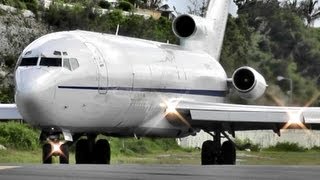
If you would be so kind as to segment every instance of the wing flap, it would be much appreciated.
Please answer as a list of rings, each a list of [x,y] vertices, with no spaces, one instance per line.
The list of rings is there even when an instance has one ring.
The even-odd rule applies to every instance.
[[[301,123],[309,126],[308,127],[315,129],[320,129],[320,108],[316,107],[289,107],[267,106],[242,105],[219,103],[211,103],[180,101],[176,108],[178,111],[186,111],[190,112],[191,118],[191,124],[202,127],[207,127],[211,125],[223,124],[227,124],[231,125],[234,130],[250,130],[273,129],[278,129],[282,127],[287,123]]]
[[[210,121],[233,122],[257,122],[257,121],[273,123],[282,123],[286,122],[288,118],[288,114],[283,112],[269,112],[241,111],[218,111],[214,110],[210,111],[206,110],[190,110],[192,120]]]
[[[14,120],[12,119],[23,119],[18,110],[16,104],[0,104],[0,120],[10,119]]]

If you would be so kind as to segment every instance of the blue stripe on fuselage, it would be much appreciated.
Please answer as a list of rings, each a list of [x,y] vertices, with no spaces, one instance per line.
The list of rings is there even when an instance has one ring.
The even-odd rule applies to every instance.
[[[82,86],[58,86],[58,88],[63,89],[70,89],[89,90],[109,90],[128,91],[148,92],[152,92],[171,93],[183,94],[200,95],[208,96],[225,97],[226,95],[226,91],[212,90],[202,90],[182,89],[173,89],[153,88],[141,88],[121,87],[100,87]]]

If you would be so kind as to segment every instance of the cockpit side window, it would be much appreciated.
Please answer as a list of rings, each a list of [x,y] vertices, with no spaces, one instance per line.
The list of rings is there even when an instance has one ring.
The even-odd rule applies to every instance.
[[[70,63],[73,70],[77,69],[79,67],[79,63],[78,63],[77,59],[73,58],[70,58]]]
[[[64,58],[63,61],[63,67],[70,70],[71,71],[72,70],[71,67],[70,63],[68,58]]]
[[[40,64],[40,66],[50,66],[61,67],[62,65],[62,59],[60,58],[53,58],[49,57],[51,58],[45,57],[41,57]]]
[[[26,58],[22,58],[19,66],[36,66],[38,61],[38,57],[30,57]]]

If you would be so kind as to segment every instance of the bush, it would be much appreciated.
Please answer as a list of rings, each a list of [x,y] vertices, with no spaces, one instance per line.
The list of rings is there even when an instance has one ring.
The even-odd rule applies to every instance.
[[[132,11],[133,9],[133,5],[131,3],[124,1],[120,1],[118,7],[116,7],[124,11]]]
[[[102,0],[101,0],[98,2],[98,6],[104,9],[109,9],[111,5],[108,1]]]
[[[320,146],[312,146],[314,147],[310,148],[311,151],[320,151]]]
[[[171,138],[166,139],[158,138],[144,138],[139,140],[132,138],[108,138],[111,147],[113,151],[113,153],[112,154],[116,156],[120,154],[130,155],[134,155],[138,154],[142,155],[150,153],[161,152],[171,150],[185,150],[178,146],[178,145],[175,139]]]
[[[39,133],[31,128],[25,124],[22,124],[14,122],[8,122],[6,123],[0,123],[0,144],[4,145],[4,146],[21,150],[33,150],[39,147],[38,139],[39,135]]]
[[[281,143],[278,142],[275,146],[270,146],[270,147],[265,149],[265,150],[270,151],[277,151],[294,152],[304,152],[307,150],[304,147],[300,146],[296,143],[285,142]]]
[[[251,149],[249,150],[256,152],[257,152],[261,150],[261,145],[259,144],[255,144],[249,139],[247,138],[243,140],[237,139],[235,139],[235,145],[236,143],[239,148],[239,150]]]

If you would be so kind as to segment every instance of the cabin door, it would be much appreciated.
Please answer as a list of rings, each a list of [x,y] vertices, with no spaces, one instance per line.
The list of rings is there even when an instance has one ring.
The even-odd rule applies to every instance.
[[[93,59],[94,59],[96,66],[97,64],[98,76],[98,90],[100,94],[106,94],[107,92],[108,86],[107,69],[105,61],[99,49],[94,45],[92,43],[86,42],[86,46],[89,48],[93,55]]]

